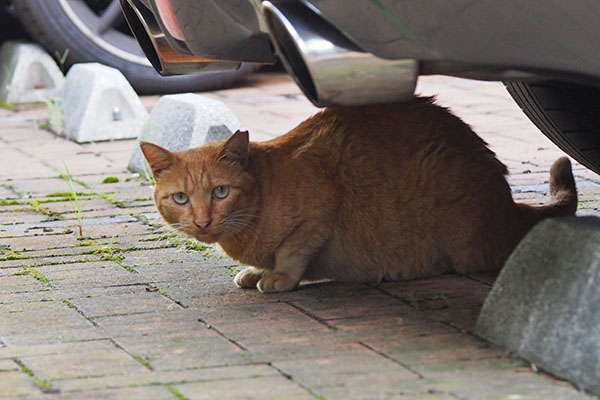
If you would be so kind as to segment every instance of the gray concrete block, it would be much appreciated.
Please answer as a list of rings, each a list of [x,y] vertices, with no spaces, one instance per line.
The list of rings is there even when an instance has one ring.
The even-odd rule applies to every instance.
[[[54,60],[37,44],[8,41],[3,43],[0,52],[0,100],[8,104],[18,103],[28,103],[50,99],[56,97],[64,84],[65,78]]]
[[[151,111],[148,124],[138,139],[151,142],[172,151],[179,151],[200,146],[208,142],[226,139],[237,130],[244,130],[240,122],[225,104],[219,101],[191,93],[162,96]],[[129,164],[129,169],[133,171],[148,174],[150,170],[138,144],[132,154]]]
[[[134,90],[122,73],[117,69],[96,63],[73,64],[68,73],[65,86],[61,96],[62,105],[64,109],[64,128],[66,136],[79,143],[97,141],[132,138],[136,138],[147,122],[148,113]]]
[[[484,305],[478,320],[476,331],[478,335],[531,362],[554,375],[567,379],[600,395],[600,219],[593,217],[578,218],[570,217],[545,220],[537,225],[522,241],[507,261]]]

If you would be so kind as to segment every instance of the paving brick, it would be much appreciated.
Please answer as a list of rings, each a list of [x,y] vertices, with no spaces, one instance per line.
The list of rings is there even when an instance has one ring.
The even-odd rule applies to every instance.
[[[394,315],[400,310],[407,307],[401,301],[374,289],[369,288],[359,293],[353,292],[352,288],[348,286],[343,286],[344,291],[348,292],[349,296],[335,296],[333,292],[329,297],[320,298],[311,297],[312,292],[305,297],[305,299],[292,301],[291,303],[310,314],[322,320],[326,320],[358,317],[366,315]],[[332,286],[331,291],[337,292]]]
[[[473,365],[470,370],[457,370],[443,376],[436,376],[431,379],[431,387],[437,390],[449,392],[462,399],[480,399],[484,398],[505,399],[530,399],[534,400],[557,399],[590,399],[591,397],[574,389],[569,383],[555,380],[551,380],[544,376],[521,369],[508,368],[502,370],[491,368],[484,364]]]
[[[465,279],[459,275],[448,274],[435,277],[428,279],[419,280],[381,283],[378,287],[382,290],[401,299],[406,303],[417,306],[421,303],[428,302],[437,302],[445,299],[458,298],[464,298],[470,296],[477,298],[485,297],[490,290],[490,286],[470,279]]]
[[[20,253],[23,249],[33,250],[42,250],[54,247],[64,246],[65,243],[77,243],[73,236],[69,234],[64,235],[60,234],[44,234],[32,233],[9,238],[3,238],[2,241],[3,244],[10,247],[10,249]]]
[[[12,167],[10,169],[4,168],[0,169],[0,180],[10,180],[14,181],[22,179],[41,178],[49,178],[57,176],[57,170],[53,167],[22,154],[17,153],[12,158],[11,155],[3,159],[3,163]]]
[[[139,372],[131,372],[126,375],[122,374],[94,376],[72,379],[62,379],[55,384],[60,386],[63,395],[69,395],[71,391],[92,390],[103,392],[131,386],[152,386],[168,384],[174,385],[189,382],[202,382],[208,384],[221,381],[233,384],[239,379],[263,377],[276,377],[280,375],[277,371],[267,365],[258,364],[249,364],[234,366],[223,366],[208,368],[179,369],[167,371],[150,370]]]
[[[48,217],[42,214],[32,210],[30,211],[12,212],[0,213],[0,229],[2,229],[4,224],[4,228],[9,228],[8,224],[9,225],[28,224],[35,224],[48,219]]]
[[[379,285],[380,289],[400,299],[426,315],[428,319],[445,322],[459,328],[470,332],[474,330],[478,315],[485,299],[491,288],[489,284],[478,280],[466,279],[458,275],[443,275],[429,279],[404,282],[392,282]]]
[[[60,392],[60,398],[66,400],[103,400],[108,399],[131,400],[147,399],[158,400],[175,400],[176,398],[172,391],[165,386],[146,386],[142,387],[135,387],[118,389],[102,390],[88,390],[73,392]]]
[[[115,339],[118,343],[129,351],[147,360],[152,367],[159,371],[180,368],[193,368],[240,364],[263,361],[252,353],[244,351],[216,333],[207,334],[201,331],[200,329],[167,334],[160,334],[149,336],[126,336]]]
[[[289,337],[302,336],[307,332],[314,333],[329,333],[329,328],[316,320],[285,303],[264,303],[266,304],[234,305],[228,306],[224,305],[215,309],[208,309],[202,312],[202,319],[215,326],[227,336],[239,342],[248,347],[279,339],[283,336]]]
[[[374,384],[380,387],[390,383],[408,380],[418,380],[419,376],[402,365],[380,355],[363,346],[357,344],[347,346],[341,351],[319,355],[315,354],[313,358],[303,358],[284,361],[275,361],[273,365],[305,386],[311,388],[324,388],[328,386],[334,386],[343,385],[347,382],[352,382],[352,385],[359,386]]]
[[[36,197],[42,197],[48,194],[59,193],[66,193],[70,191],[67,182],[63,179],[58,177],[58,173],[56,173],[54,177],[41,179],[24,179],[16,181],[12,181],[10,184],[18,191],[29,194]],[[77,192],[87,192],[88,190],[74,182],[74,187]]]
[[[19,270],[7,269],[0,269],[0,296],[6,294],[12,295],[16,293],[31,292],[37,292],[41,290],[49,290],[49,286],[28,275],[13,275],[14,273],[19,272]]]
[[[103,331],[109,336],[114,338],[129,337],[139,337],[168,334],[181,332],[186,333],[203,333],[208,336],[214,336],[219,334],[215,331],[212,331],[199,321],[197,316],[179,308],[174,307],[165,312],[158,312],[138,314],[128,314],[107,316],[94,318],[94,320]]]
[[[16,363],[15,364],[13,360],[7,359],[2,359],[4,360],[0,360],[0,372],[18,371],[20,369]]]
[[[111,209],[104,214],[110,214],[115,207],[113,203],[105,199],[89,198],[78,196],[78,201],[81,211],[81,215],[84,219],[87,216],[97,216],[95,215],[90,215],[90,211]],[[74,209],[76,206],[73,201],[68,200],[44,203],[42,198],[40,206],[54,213],[60,214],[60,218],[65,219],[76,219]]]
[[[35,287],[28,291],[16,289],[17,291],[0,295],[0,304],[7,304],[36,302],[59,301],[66,299],[70,300],[82,298],[88,298],[101,297],[110,295],[114,295],[118,296],[124,294],[129,294],[134,293],[140,290],[144,290],[145,286],[123,286],[109,287],[87,288],[81,288],[77,287],[65,290],[54,290],[43,284],[31,276],[24,276],[39,283],[41,286]]]
[[[117,234],[116,238],[125,236],[143,234],[152,232],[154,228],[138,221],[129,221],[131,222],[119,223],[118,225],[112,224],[102,224],[84,227],[84,236],[92,239],[99,238],[110,238],[114,235]]]
[[[130,352],[144,358],[156,370],[167,370],[171,369],[216,366],[231,364],[244,364],[254,361],[251,354],[221,335],[217,330],[209,328],[190,313],[184,313],[174,306],[168,313],[149,313],[95,318],[95,320],[117,343]]]
[[[122,314],[130,314],[150,312],[166,312],[174,308],[179,308],[179,306],[171,300],[160,294],[158,291],[150,292],[147,286],[131,286],[130,293],[119,294],[111,293],[105,296],[99,296],[81,297],[70,300],[77,308],[87,316],[93,318],[104,316]]]
[[[59,379],[85,377],[92,375],[106,375],[124,372],[139,373],[148,369],[130,355],[107,340],[93,340],[95,341],[75,342],[65,344],[57,348],[55,353],[35,356],[24,356],[19,358],[38,378],[53,381]]]
[[[83,263],[91,261],[99,261],[100,256],[92,254],[82,256],[77,254],[75,255],[66,255],[68,256],[53,255],[38,257],[29,257],[22,259],[18,259],[2,261],[1,268],[23,268],[29,266],[36,267],[48,265],[66,265],[76,263]]]
[[[9,399],[23,398],[26,399],[34,399],[42,394],[41,390],[32,385],[33,379],[21,371],[0,372],[0,398]]]
[[[146,283],[146,280],[140,274],[130,272],[113,261],[101,261],[95,262],[74,263],[44,266],[44,264],[35,268],[41,273],[58,289],[67,289],[77,287],[100,287]]]
[[[104,337],[101,332],[75,310],[70,308],[65,304],[59,301],[41,302],[17,303],[0,305],[0,329],[2,340],[9,348],[14,345],[29,344],[54,343],[68,342],[75,340],[89,340]]]
[[[184,396],[192,400],[201,399],[211,400],[217,398],[224,400],[247,398],[262,399],[266,400],[273,399],[273,400],[285,398],[291,400],[313,400],[314,396],[307,391],[291,381],[282,376],[276,376],[272,377],[254,377],[237,380],[233,382],[224,381],[210,382],[203,382],[173,385]]]
[[[80,216],[83,221],[84,225],[89,219],[106,217],[119,216],[128,216],[155,211],[155,206],[150,204],[146,204],[148,205],[132,208],[117,208],[108,205],[104,208],[100,209],[96,209],[85,211],[80,212]],[[77,218],[76,213],[72,212],[68,212],[66,213],[60,214],[61,218],[74,220]]]
[[[338,328],[347,338],[364,344],[426,376],[437,368],[443,369],[460,361],[492,359],[504,358],[504,354],[500,350],[473,336],[462,333],[458,330],[441,323],[421,321],[409,318],[371,317],[333,321],[334,326]]]

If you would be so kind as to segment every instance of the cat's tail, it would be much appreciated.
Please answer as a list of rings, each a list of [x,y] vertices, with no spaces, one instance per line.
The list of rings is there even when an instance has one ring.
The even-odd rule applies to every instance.
[[[571,163],[567,157],[561,157],[554,162],[550,170],[550,187],[551,203],[543,206],[532,206],[524,204],[517,204],[524,214],[523,217],[530,225],[527,230],[544,218],[575,215],[578,200],[575,180],[572,172]]]

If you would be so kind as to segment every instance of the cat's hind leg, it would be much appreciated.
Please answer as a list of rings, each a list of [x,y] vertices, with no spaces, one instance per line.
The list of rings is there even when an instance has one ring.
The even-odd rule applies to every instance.
[[[326,226],[308,223],[304,223],[293,232],[288,237],[280,246],[276,252],[275,257],[275,267],[273,271],[267,273],[258,281],[257,286],[258,290],[264,293],[269,292],[276,292],[289,291],[295,289],[298,285],[305,273],[309,262],[320,249],[327,240],[328,236],[328,230]]]
[[[266,271],[264,270],[253,267],[245,267],[242,271],[238,272],[234,278],[234,282],[238,288],[256,288],[257,284],[261,278],[265,275]]]

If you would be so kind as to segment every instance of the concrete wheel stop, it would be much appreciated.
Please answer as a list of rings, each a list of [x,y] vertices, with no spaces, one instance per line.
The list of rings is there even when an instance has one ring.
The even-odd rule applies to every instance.
[[[483,338],[525,359],[553,375],[567,380],[596,394],[600,394],[600,219],[593,217],[544,219],[522,241],[509,258],[484,304],[477,323],[476,333]]]
[[[199,146],[212,141],[225,140],[237,130],[242,130],[243,126],[227,106],[222,102],[191,93],[178,94],[162,96],[150,112],[148,123],[139,137],[129,162],[128,168],[132,171],[148,174],[150,170],[142,153],[139,146],[139,140],[151,142],[172,151],[179,151]]]
[[[65,78],[54,60],[37,44],[8,41],[2,45],[0,52],[0,100],[6,104],[29,103],[51,99],[57,96],[65,82]]]
[[[64,132],[66,136],[79,143],[108,140],[136,138],[146,122],[148,113],[138,96],[123,74],[117,69],[97,63],[83,63],[73,65],[68,72],[65,86],[60,98],[64,113]]]

